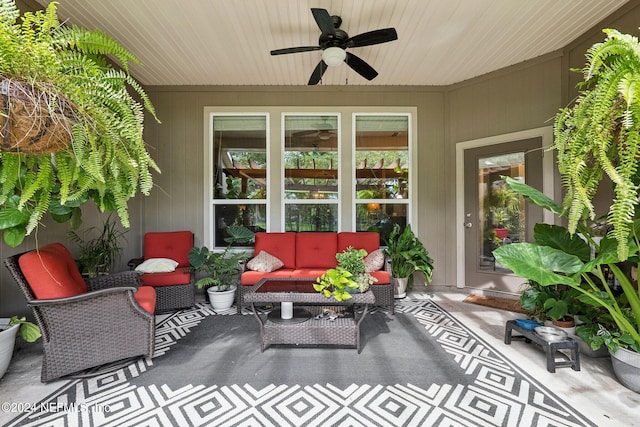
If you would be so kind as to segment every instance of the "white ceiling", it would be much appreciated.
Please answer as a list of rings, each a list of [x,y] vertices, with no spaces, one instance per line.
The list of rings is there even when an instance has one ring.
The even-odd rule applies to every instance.
[[[320,59],[320,51],[271,56],[269,52],[274,49],[317,45],[320,32],[310,12],[311,7],[327,9],[330,14],[342,16],[341,28],[351,36],[381,28],[396,27],[398,40],[379,45],[348,49],[368,63],[380,73],[373,81],[367,81],[344,64],[327,70],[321,85],[446,85],[465,80],[560,49],[627,2],[629,0],[383,0],[171,0],[59,0],[58,16],[82,27],[100,29],[118,40],[141,60],[141,65],[131,65],[132,74],[145,85],[306,85],[310,75]],[[37,0],[43,6],[49,0]]]

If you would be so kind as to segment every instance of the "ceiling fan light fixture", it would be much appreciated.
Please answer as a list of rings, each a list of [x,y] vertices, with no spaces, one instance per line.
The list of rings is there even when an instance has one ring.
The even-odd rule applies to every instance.
[[[330,67],[337,66],[343,63],[346,57],[346,51],[339,47],[329,47],[324,49],[322,53],[322,59],[326,64],[326,65]]]

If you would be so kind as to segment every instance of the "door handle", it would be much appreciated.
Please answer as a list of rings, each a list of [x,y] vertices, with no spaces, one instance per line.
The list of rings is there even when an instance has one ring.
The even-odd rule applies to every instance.
[[[464,223],[464,227],[466,228],[470,228],[472,227],[472,223],[470,222],[466,222],[468,223]]]

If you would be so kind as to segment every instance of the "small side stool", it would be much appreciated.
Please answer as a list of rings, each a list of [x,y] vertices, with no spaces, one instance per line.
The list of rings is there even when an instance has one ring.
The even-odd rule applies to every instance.
[[[543,338],[532,330],[528,330],[518,326],[515,320],[508,320],[506,325],[504,341],[507,345],[511,344],[511,339],[524,339],[526,343],[534,342],[543,347],[546,353],[547,369],[550,373],[555,373],[556,367],[570,367],[576,371],[580,371],[580,358],[578,341],[569,335],[565,340],[557,341],[548,341]],[[557,351],[563,349],[569,350],[569,360],[556,360],[555,355]],[[513,330],[518,332],[522,335],[512,335]]]

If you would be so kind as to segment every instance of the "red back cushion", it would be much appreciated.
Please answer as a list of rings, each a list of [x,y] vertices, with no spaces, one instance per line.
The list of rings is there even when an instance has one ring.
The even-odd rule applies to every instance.
[[[169,258],[178,262],[178,267],[188,267],[190,264],[188,258],[188,254],[190,250],[194,245],[193,233],[190,231],[176,231],[172,232],[149,232],[144,235],[144,259],[159,258]]]
[[[368,254],[380,248],[380,238],[378,232],[340,232],[338,235],[337,252],[342,252],[350,246],[356,249],[365,249]]]
[[[53,243],[24,254],[18,260],[21,269],[34,294],[37,299],[49,299],[69,297],[87,292],[87,287],[69,251],[61,243]]]
[[[287,269],[292,269],[296,267],[296,233],[292,232],[257,232],[255,235],[255,239],[254,254],[256,255],[263,251],[280,259],[284,264],[282,268]]]
[[[302,232],[296,234],[296,246],[297,250],[296,259],[296,268],[335,268],[337,265],[336,255],[337,243],[337,233],[331,232]]]

